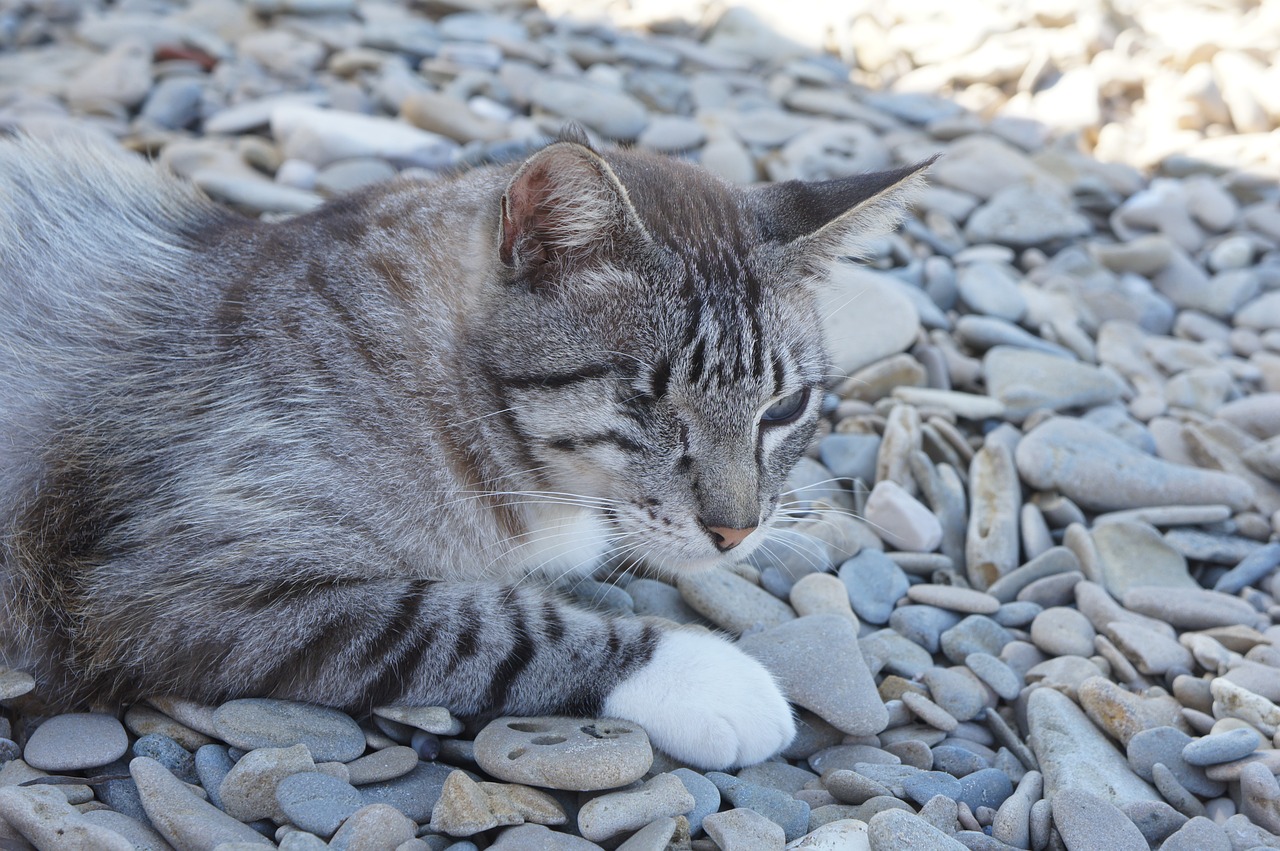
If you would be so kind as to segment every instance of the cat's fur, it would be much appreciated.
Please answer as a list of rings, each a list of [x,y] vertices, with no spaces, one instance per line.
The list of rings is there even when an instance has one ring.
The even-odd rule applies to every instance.
[[[813,291],[838,259],[893,225],[918,167],[822,184],[785,184],[744,192],[684,163],[559,141],[519,165],[481,169],[434,183],[398,179],[277,225],[246,220],[213,205],[179,182],[103,148],[22,140],[0,142],[0,628],[9,659],[36,673],[44,698],[62,705],[172,693],[211,703],[244,694],[290,698],[357,710],[392,702],[445,705],[461,715],[563,713],[616,715],[644,724],[657,745],[694,765],[721,767],[765,759],[792,736],[790,709],[766,671],[722,638],[576,609],[524,577],[535,570],[554,576],[621,555],[673,572],[709,568],[724,558],[711,530],[770,525],[782,482],[814,431],[825,364]],[[761,426],[761,411],[804,388],[812,389],[793,423]],[[745,554],[766,534],[760,529],[730,554]]]

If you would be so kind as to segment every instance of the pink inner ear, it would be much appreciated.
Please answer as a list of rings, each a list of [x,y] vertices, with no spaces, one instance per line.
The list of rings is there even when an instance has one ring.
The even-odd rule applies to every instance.
[[[549,176],[543,167],[534,166],[527,169],[509,188],[501,203],[502,238],[500,248],[500,258],[505,265],[513,266],[520,262],[529,262],[533,257],[521,255],[540,255],[544,253],[540,244],[539,231],[548,212],[541,207],[549,191]]]

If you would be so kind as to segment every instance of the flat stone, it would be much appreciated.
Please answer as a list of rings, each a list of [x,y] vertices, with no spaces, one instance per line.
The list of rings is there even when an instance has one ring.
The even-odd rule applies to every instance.
[[[1104,796],[1079,788],[1066,788],[1055,793],[1052,798],[1054,823],[1068,848],[1116,849],[1120,851],[1147,851],[1149,845],[1139,830],[1123,811]]]
[[[909,582],[905,573],[881,550],[864,550],[840,565],[837,575],[853,610],[861,619],[869,623],[880,625],[888,622],[896,603],[908,592]]]
[[[1167,636],[1137,624],[1114,622],[1108,628],[1108,636],[1122,653],[1134,663],[1138,671],[1144,674],[1160,675],[1172,669],[1190,670],[1194,664],[1192,654],[1182,645]]]
[[[957,586],[926,584],[916,584],[908,589],[907,596],[914,602],[965,614],[991,615],[1000,610],[1000,601],[990,595],[983,592]]]
[[[144,704],[133,704],[125,713],[124,724],[132,732],[139,737],[154,733],[161,734],[173,740],[186,750],[194,752],[205,745],[212,743],[212,739],[197,731]]]
[[[1232,845],[1224,830],[1211,820],[1203,816],[1192,818],[1184,825],[1168,837],[1160,846],[1161,851],[1232,851]]]
[[[369,849],[396,849],[415,839],[416,827],[413,821],[396,808],[385,804],[373,803],[363,807],[347,818],[327,846],[334,851],[365,851]]]
[[[446,708],[439,707],[385,706],[372,709],[374,715],[441,736],[455,736],[463,731],[464,725],[452,716]]]
[[[718,788],[703,775],[688,768],[678,768],[670,773],[678,778],[695,801],[694,807],[684,814],[688,822],[690,834],[695,836],[702,831],[702,823],[705,817],[719,810],[721,798]]]
[[[686,604],[719,626],[737,635],[759,626],[770,627],[795,619],[795,614],[788,605],[763,589],[728,571],[720,569],[681,574],[678,578],[677,586]]]
[[[164,838],[148,825],[141,821],[111,809],[96,809],[82,813],[83,820],[94,826],[108,829],[125,838],[136,851],[169,851],[172,847]]]
[[[112,716],[95,713],[72,713],[52,717],[39,726],[28,740],[23,759],[32,767],[46,771],[61,772],[87,769],[105,765],[123,756],[129,746],[127,734],[122,724]]]
[[[131,851],[133,844],[114,830],[88,821],[55,789],[45,786],[11,787],[0,788],[0,819],[17,831],[37,848],[73,851]],[[32,847],[24,843],[6,843],[7,847],[19,848]]]
[[[786,840],[782,827],[756,812],[746,808],[737,808],[709,815],[703,822],[707,834],[722,851],[768,851],[781,847]]]
[[[386,781],[405,775],[418,765],[418,754],[412,747],[396,745],[380,749],[347,764],[349,782],[354,785],[359,785]]]
[[[1126,759],[1068,697],[1050,688],[1038,688],[1029,695],[1027,705],[1029,730],[1028,743],[1035,755],[1044,776],[1046,797],[1052,799],[1060,790],[1089,789],[1118,806],[1134,801],[1159,800],[1158,793],[1132,771]]]
[[[455,770],[447,777],[432,811],[431,822],[433,830],[456,837],[465,837],[489,830],[501,824],[506,825],[523,823],[523,819],[513,812],[511,818],[501,819],[493,811],[488,797],[477,783],[461,770]]]
[[[807,832],[810,815],[809,805],[780,790],[749,782],[721,772],[708,772],[707,777],[720,790],[722,797],[735,807],[753,810],[782,828],[786,841],[794,841]],[[715,816],[708,816],[704,821],[704,829],[712,836],[710,822]]]
[[[597,87],[571,80],[544,78],[535,82],[530,91],[530,98],[536,106],[561,117],[579,122],[606,137],[621,140],[633,140],[644,130],[649,121],[648,113],[640,102],[624,92]]]
[[[490,851],[600,851],[601,846],[575,835],[552,831],[544,826],[532,824],[508,827],[500,833],[496,841],[489,847]]]
[[[871,851],[898,851],[910,848],[927,848],[939,851],[958,851],[967,847],[913,813],[897,809],[888,809],[873,815],[868,823],[868,838]]]
[[[279,823],[287,820],[276,794],[277,785],[286,777],[293,774],[317,771],[307,746],[300,744],[287,748],[259,748],[246,753],[230,770],[219,788],[219,794],[224,808],[229,815],[246,822],[268,817]]]
[[[1033,621],[1030,630],[1032,642],[1047,654],[1054,656],[1070,655],[1088,657],[1094,652],[1095,630],[1086,617],[1073,608],[1055,607],[1043,610]]]
[[[837,614],[850,619],[857,625],[857,617],[852,608],[850,596],[844,583],[838,577],[825,573],[813,573],[800,578],[792,587],[789,593],[789,600],[792,607],[800,617],[815,614]]]
[[[1022,590],[1036,581],[1052,576],[1079,571],[1080,565],[1078,558],[1069,548],[1056,546],[1045,551],[1014,570],[998,579],[987,589],[987,593],[1003,603],[1014,601]]]
[[[138,757],[130,762],[129,768],[152,826],[176,848],[210,851],[224,843],[243,843],[271,847],[271,842],[261,834],[200,798],[156,761],[145,757]]]
[[[1217,733],[1187,742],[1183,747],[1182,756],[1189,765],[1206,766],[1230,762],[1247,757],[1255,751],[1261,743],[1261,738],[1257,732],[1251,728],[1239,728],[1225,732]]]
[[[1131,738],[1126,748],[1129,763],[1136,773],[1145,780],[1154,781],[1153,767],[1157,763],[1165,765],[1184,789],[1203,797],[1217,797],[1225,792],[1225,784],[1208,779],[1203,768],[1188,764],[1182,756],[1183,748],[1193,740],[1185,732],[1169,726],[1159,726],[1140,731]]]
[[[641,788],[604,794],[591,799],[579,810],[577,822],[583,838],[598,842],[608,839],[620,833],[637,830],[655,820],[683,815],[695,808],[696,802],[679,778],[669,774],[659,774],[645,782]]]
[[[986,353],[982,362],[989,392],[1005,405],[1005,417],[1014,422],[1020,422],[1033,411],[1047,408],[1058,411],[1074,408],[1091,408],[1116,402],[1125,390],[1123,384],[1111,374],[1094,366],[1043,353],[1007,346],[996,346]]]
[[[0,666],[0,700],[6,700],[19,697],[33,690],[35,686],[35,678],[25,672],[13,670]]]
[[[1224,594],[1235,594],[1244,588],[1260,581],[1280,565],[1280,542],[1274,542],[1245,556],[1235,567],[1221,576],[1215,584],[1213,590]]]
[[[848,375],[879,360],[907,350],[914,343],[919,327],[918,312],[910,300],[880,273],[842,263],[832,275],[831,285],[820,290],[819,316],[824,317],[823,326],[834,369],[843,375]],[[880,321],[869,324],[864,321],[866,316],[877,316]]]
[[[548,788],[581,791],[618,788],[639,779],[652,765],[653,753],[647,736],[638,724],[610,719],[581,719],[546,717],[526,718],[504,717],[491,722],[475,737],[475,758],[480,767],[492,776],[511,782]]]
[[[864,513],[865,519],[874,526],[882,538],[894,548],[911,552],[931,552],[938,547],[942,539],[942,527],[936,516],[924,505],[894,481],[883,480],[876,483],[867,501]]]
[[[275,795],[281,811],[287,821],[303,830],[325,838],[332,837],[344,820],[364,805],[361,795],[351,784],[334,777],[318,772],[301,772],[284,777],[276,786]]]
[[[1146,696],[1133,693],[1102,677],[1095,677],[1081,683],[1078,690],[1079,702],[1084,711],[1097,726],[1125,746],[1137,733],[1150,728],[1174,725],[1180,716],[1181,706],[1173,697],[1162,694]]]
[[[1280,728],[1280,706],[1222,677],[1211,680],[1210,688],[1215,702],[1215,714],[1224,714],[1246,721],[1267,736],[1274,736]]]
[[[1239,598],[1206,589],[1156,586],[1145,585],[1131,588],[1122,597],[1126,609],[1161,620],[1178,629],[1196,630],[1239,624],[1252,625],[1258,622],[1261,616],[1249,603]]]
[[[793,703],[806,708],[844,732],[854,735],[872,735],[884,729],[888,723],[888,716],[876,690],[876,685],[859,646],[856,629],[848,619],[839,615],[811,615],[772,628],[739,640],[738,647],[760,661],[777,679],[784,693]]]
[[[285,157],[307,161],[320,168],[341,160],[362,157],[375,157],[402,166],[414,165],[437,169],[450,163],[457,143],[442,136],[419,129],[401,121],[338,110],[329,110],[300,104],[284,104],[273,107],[270,118],[271,131]]]
[[[363,785],[359,789],[366,806],[374,804],[385,804],[395,808],[414,822],[427,823],[447,777],[453,769],[448,765],[432,762],[420,762],[409,773],[391,780]]]
[[[244,750],[263,748],[286,748],[292,745],[305,744],[312,758],[318,762],[348,762],[362,755],[366,747],[364,735],[357,724],[346,714],[333,709],[280,700],[253,698],[228,701],[214,712],[213,719],[218,738]]]
[[[1004,646],[1013,640],[1013,635],[990,618],[982,615],[969,615],[954,627],[943,632],[940,638],[940,646],[944,655],[955,664],[961,664],[971,653],[985,652],[998,657]]]
[[[1194,588],[1200,587],[1188,573],[1186,559],[1165,541],[1155,529],[1143,523],[1120,521],[1097,526],[1090,531],[1100,556],[1101,576],[1096,579],[1115,597],[1122,598],[1127,591],[1140,585]]]

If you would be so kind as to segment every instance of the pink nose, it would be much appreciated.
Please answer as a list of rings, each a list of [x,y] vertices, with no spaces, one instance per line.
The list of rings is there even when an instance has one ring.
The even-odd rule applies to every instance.
[[[718,527],[707,527],[715,540],[716,547],[723,552],[733,549],[749,536],[758,527],[750,526],[742,528]]]

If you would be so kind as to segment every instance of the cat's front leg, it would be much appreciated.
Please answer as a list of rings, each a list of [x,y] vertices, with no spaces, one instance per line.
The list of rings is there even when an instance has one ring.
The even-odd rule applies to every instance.
[[[724,768],[760,762],[778,752],[794,738],[795,727],[791,709],[771,675],[756,661],[717,635],[695,630],[664,630],[648,663],[618,683],[604,700],[604,715],[632,720],[643,726],[656,746],[675,758],[705,768]]]

